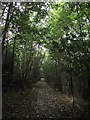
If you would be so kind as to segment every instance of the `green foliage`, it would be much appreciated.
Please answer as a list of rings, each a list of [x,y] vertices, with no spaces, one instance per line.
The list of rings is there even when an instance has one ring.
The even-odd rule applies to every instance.
[[[41,44],[41,40],[43,36],[41,35],[43,31],[43,27],[39,27],[41,23],[41,20],[43,20],[47,13],[47,11],[45,8],[45,4],[44,3],[40,3],[34,2],[36,3],[17,3],[13,4],[12,9],[14,10],[12,14],[11,12],[8,17],[13,15],[13,19],[12,17],[11,20],[6,22],[10,22],[9,24],[8,31],[8,35],[5,39],[4,43],[3,58],[3,81],[4,79],[3,86],[3,90],[5,87],[5,89],[13,87],[13,88],[17,89],[21,88],[23,90],[28,83],[30,83],[30,86],[38,80],[40,79],[40,71],[39,73],[40,65],[40,60],[41,52],[39,52],[39,44]],[[2,2],[3,9],[4,11],[4,8],[5,4],[3,3]],[[8,15],[8,12],[6,8],[5,8],[7,13]],[[3,19],[3,22],[7,20],[5,19]],[[6,39],[8,38],[8,40],[6,43]],[[5,14],[5,10],[4,12],[3,16]],[[7,86],[4,85],[7,84]],[[42,9],[43,7],[44,9]]]
[[[52,59],[52,61],[47,60],[45,70],[46,71],[45,74],[46,77],[48,82],[50,83],[50,77],[52,82],[54,78],[54,85],[58,82],[60,81],[61,86],[59,84],[58,88],[61,87],[61,90],[64,92],[64,91],[69,92],[69,89],[73,89],[74,87],[74,91],[72,91],[76,94],[81,94],[80,92],[83,91],[82,93],[82,96],[86,98],[88,96],[90,87],[90,82],[89,84],[90,78],[90,61],[89,63],[90,55],[90,44],[89,46],[90,40],[89,41],[90,37],[89,35],[90,31],[89,25],[90,27],[90,21],[88,16],[89,14],[89,6],[88,2],[86,3],[52,3],[50,7],[51,7],[50,11],[50,15],[48,21],[49,30],[48,34],[50,43],[46,45],[49,50],[50,55]],[[55,63],[57,64],[57,68],[56,65],[54,68]],[[47,39],[48,41],[48,36]],[[87,91],[88,88],[88,93]],[[58,76],[59,74],[59,78]],[[84,91],[84,95],[83,93]]]
[[[34,2],[32,3],[18,3],[20,4],[14,3],[13,4],[7,3],[2,3],[3,13],[3,34],[4,38],[3,41],[4,45],[3,54],[3,75],[4,83],[11,86],[11,84],[19,89],[19,87],[22,89],[27,86],[28,83],[32,84],[39,80],[41,76],[45,78],[48,83],[63,92],[70,94],[74,97],[73,94],[82,94],[83,97],[88,97],[90,89],[90,61],[89,63],[90,55],[90,21],[89,16],[90,12],[89,7],[89,2],[80,2],[82,3],[76,2],[70,3],[66,2],[50,3]],[[6,8],[11,6],[8,12]],[[7,15],[5,18],[5,12],[6,11]],[[5,6],[8,4],[8,6],[6,7]]]

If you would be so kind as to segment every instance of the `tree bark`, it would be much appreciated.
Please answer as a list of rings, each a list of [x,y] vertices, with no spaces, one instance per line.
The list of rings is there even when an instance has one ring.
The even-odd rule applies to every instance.
[[[16,37],[15,35],[13,46],[12,58],[11,69],[11,80],[13,80],[13,76],[14,64],[15,52],[16,41]]]
[[[4,50],[4,45],[6,37],[6,33],[7,34],[10,23],[10,19],[11,21],[10,16],[12,9],[13,4],[12,1],[9,5],[9,7],[6,20],[5,27],[3,32],[2,43],[2,53]]]

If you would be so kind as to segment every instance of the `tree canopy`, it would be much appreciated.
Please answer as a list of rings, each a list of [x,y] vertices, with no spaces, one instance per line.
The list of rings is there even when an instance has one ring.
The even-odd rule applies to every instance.
[[[23,91],[25,88],[30,87],[32,88],[33,84],[37,82],[42,77],[44,77],[48,84],[56,88],[63,93],[73,96],[73,105],[74,103],[74,96],[80,96],[85,99],[89,99],[90,95],[90,19],[89,17],[90,13],[89,6],[90,8],[90,3],[88,2],[33,2],[2,2],[2,25],[0,26],[2,29],[2,53],[3,61],[2,65],[3,83],[3,90],[6,91],[10,89],[14,89],[17,90],[21,89]]]

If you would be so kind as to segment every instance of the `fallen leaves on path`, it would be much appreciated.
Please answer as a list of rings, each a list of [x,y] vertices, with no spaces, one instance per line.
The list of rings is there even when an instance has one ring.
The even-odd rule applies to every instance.
[[[78,105],[78,107],[76,106],[72,107],[72,103],[70,98],[66,97],[60,93],[61,92],[56,91],[49,86],[47,84],[45,81],[39,81],[33,88],[32,90],[28,90],[22,95],[18,94],[20,93],[13,92],[15,93],[10,93],[4,96],[3,99],[3,118],[23,118],[30,118],[32,119],[37,118],[35,119],[42,118],[80,118],[82,117],[86,118],[87,116],[87,111],[83,109],[83,108]]]

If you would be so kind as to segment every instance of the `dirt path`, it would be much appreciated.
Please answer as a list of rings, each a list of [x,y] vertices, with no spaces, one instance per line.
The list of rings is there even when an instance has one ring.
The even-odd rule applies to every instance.
[[[40,83],[39,81],[33,89],[34,94],[35,92],[36,98],[35,96],[36,100],[35,98],[31,103],[31,107],[32,111],[31,114],[31,118],[74,118],[72,117],[78,118],[82,116],[83,116],[83,115],[80,110],[81,109],[76,108],[75,107],[73,112],[73,110],[72,103],[70,101],[63,98],[62,97],[62,96],[58,98],[58,94],[57,96],[53,89],[49,87],[45,81],[40,81]]]
[[[34,90],[35,93],[36,91],[36,98],[37,98],[34,102],[33,100],[31,106],[32,104],[32,116],[30,117],[34,118],[32,117],[37,118],[39,117],[40,118],[54,118],[55,116],[55,118],[60,116],[60,114],[57,114],[60,112],[57,110],[57,106],[58,107],[56,103],[56,99],[53,93],[52,89],[50,89],[48,85],[44,82],[38,82],[36,86],[33,90]]]
[[[86,118],[87,116],[86,110],[82,109],[81,107],[76,105],[73,110],[72,103],[72,101],[67,96],[63,95],[59,92],[56,91],[48,85],[47,84],[45,81],[40,81],[32,88],[34,89],[30,90],[24,91],[24,94],[20,95],[20,93],[13,92],[9,93],[3,97],[3,118],[14,118],[16,120],[19,118],[21,120],[27,118],[35,119],[37,120],[41,118],[48,119],[57,118]]]

